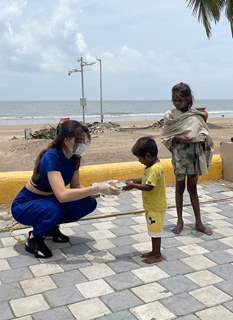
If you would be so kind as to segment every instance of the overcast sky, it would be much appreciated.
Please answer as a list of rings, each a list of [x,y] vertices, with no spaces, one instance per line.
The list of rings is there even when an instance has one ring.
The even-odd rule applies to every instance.
[[[197,99],[204,98],[233,98],[233,41],[231,37],[229,25],[223,15],[219,24],[213,27],[213,37],[208,41],[203,27],[186,7],[185,0],[117,0],[0,0],[0,68],[1,72],[0,89],[0,100],[77,100],[80,96],[80,73],[67,77],[67,71],[71,68],[78,67],[77,60],[82,53],[89,61],[93,61],[97,58],[102,58],[103,64],[103,83],[104,99],[115,99],[119,100],[130,99],[139,100],[170,99],[171,86],[180,81],[189,83]],[[98,64],[93,67],[85,68],[85,83],[86,95],[89,100],[98,100],[99,73]]]

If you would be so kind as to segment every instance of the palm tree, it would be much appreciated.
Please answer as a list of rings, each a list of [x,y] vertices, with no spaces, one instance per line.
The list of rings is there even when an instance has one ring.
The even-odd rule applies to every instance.
[[[219,20],[221,15],[222,10],[225,9],[225,13],[228,20],[230,24],[232,37],[233,37],[233,0],[187,0],[185,1],[189,4],[187,6],[191,8],[194,16],[197,16],[199,22],[203,23],[208,39],[211,35],[211,23],[213,20],[216,24]]]

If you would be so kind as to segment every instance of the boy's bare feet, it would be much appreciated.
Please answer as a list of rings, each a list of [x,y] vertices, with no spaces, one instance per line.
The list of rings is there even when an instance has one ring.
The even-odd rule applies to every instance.
[[[172,232],[176,234],[180,234],[183,229],[184,226],[183,221],[178,221],[176,227],[172,229]]]
[[[213,233],[213,231],[209,228],[205,226],[201,223],[199,223],[195,225],[195,229],[198,231],[207,235],[212,235]]]
[[[142,260],[142,261],[147,264],[152,264],[160,262],[166,259],[161,255],[152,255]]]

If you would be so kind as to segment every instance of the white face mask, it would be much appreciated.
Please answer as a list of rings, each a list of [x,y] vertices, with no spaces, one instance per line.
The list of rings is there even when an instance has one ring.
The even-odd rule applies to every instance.
[[[86,144],[84,143],[80,143],[74,152],[74,154],[81,157],[85,152],[86,148]]]

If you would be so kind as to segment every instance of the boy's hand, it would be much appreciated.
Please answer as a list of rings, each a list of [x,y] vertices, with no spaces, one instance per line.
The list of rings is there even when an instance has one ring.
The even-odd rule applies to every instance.
[[[128,180],[124,183],[126,183],[126,186],[123,187],[122,190],[128,191],[133,189],[134,187],[134,182],[132,180]]]

